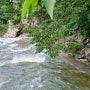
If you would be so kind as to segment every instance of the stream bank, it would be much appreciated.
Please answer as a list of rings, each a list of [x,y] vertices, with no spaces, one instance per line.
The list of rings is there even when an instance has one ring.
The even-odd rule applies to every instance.
[[[61,52],[60,55],[61,56],[71,63],[75,68],[84,73],[86,73],[90,75],[90,64],[87,60],[83,61],[84,60],[77,59],[73,57],[69,56],[69,54],[64,52]]]

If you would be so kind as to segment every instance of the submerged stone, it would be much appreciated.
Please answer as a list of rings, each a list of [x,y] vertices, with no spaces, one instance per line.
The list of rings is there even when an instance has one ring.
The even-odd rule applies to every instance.
[[[78,54],[74,56],[76,57],[74,58],[79,59],[84,59],[84,56],[80,54]]]

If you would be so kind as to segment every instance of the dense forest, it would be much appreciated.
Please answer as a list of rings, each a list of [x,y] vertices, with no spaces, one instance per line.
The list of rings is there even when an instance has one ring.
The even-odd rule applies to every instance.
[[[8,20],[10,20],[15,24],[17,24],[23,22],[21,19],[27,19],[29,24],[23,28],[22,32],[28,33],[31,38],[32,36],[32,43],[36,43],[37,49],[37,51],[41,52],[42,50],[46,49],[46,53],[47,53],[52,57],[53,57],[57,56],[60,52],[62,50],[69,52],[71,52],[74,54],[80,54],[84,55],[85,53],[85,51],[83,51],[83,47],[84,49],[88,47],[89,49],[90,45],[89,41],[90,35],[90,0],[49,0],[53,2],[51,3],[46,0],[45,1],[47,2],[44,2],[44,0],[31,0],[27,0],[27,2],[23,0],[14,0],[18,3],[13,2],[13,0],[4,0],[2,1],[4,2],[0,1],[0,32],[6,32],[8,25]],[[31,3],[29,2],[33,2],[29,5],[26,3]],[[51,5],[49,8],[48,6],[51,4]],[[48,10],[50,9],[51,11]],[[26,4],[28,5],[25,5]],[[83,38],[80,38],[81,37]]]

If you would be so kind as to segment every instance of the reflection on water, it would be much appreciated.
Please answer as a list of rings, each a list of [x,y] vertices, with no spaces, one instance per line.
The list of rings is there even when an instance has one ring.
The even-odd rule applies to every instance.
[[[0,90],[90,90],[90,75],[83,73],[78,70],[69,62],[63,58],[61,57],[54,59],[54,60],[47,56],[46,54],[42,53],[35,53],[35,51],[36,47],[33,45],[29,45],[30,38],[25,38],[23,39],[13,39],[15,40],[10,39],[5,41],[5,39],[1,40],[0,41]],[[2,47],[1,43],[4,43]]]

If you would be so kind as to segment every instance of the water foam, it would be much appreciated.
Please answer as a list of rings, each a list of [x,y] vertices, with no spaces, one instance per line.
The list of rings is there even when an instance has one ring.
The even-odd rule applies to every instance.
[[[13,47],[15,47],[19,45],[17,44],[11,44],[8,46]]]
[[[0,67],[5,65],[9,63],[8,61],[6,62],[4,62],[0,63]]]
[[[32,85],[30,85],[33,90],[35,86],[38,88],[42,88],[43,86],[41,82],[41,77],[37,77],[33,79],[32,80],[30,84]]]
[[[30,49],[35,48],[35,45],[33,44],[28,46],[24,48],[19,48],[21,47],[13,48],[18,45],[17,44],[12,46],[11,44],[11,47],[9,49],[13,52],[21,52],[26,51]]]
[[[7,80],[7,78],[1,75],[0,75],[0,88],[1,88],[4,84],[8,83],[10,81],[10,79]],[[1,90],[1,89],[0,89]]]
[[[0,42],[3,42],[10,43],[23,39],[21,38],[6,38],[8,39],[4,38],[0,38]]]
[[[20,55],[14,57],[13,60],[12,60],[9,62],[13,64],[14,63],[27,62],[34,62],[41,63],[45,61],[47,55],[44,53],[39,53],[35,55],[30,56],[32,55],[22,55],[18,56]]]
[[[4,45],[8,46],[7,50],[11,50],[9,51],[12,53],[12,57],[13,59],[8,61],[11,63],[15,63],[26,62],[40,62],[38,63],[43,62],[44,62],[46,58],[46,54],[43,52],[39,53],[35,53],[36,51],[36,49],[35,44],[31,44],[31,45],[27,42],[32,38],[22,38],[24,39],[20,38],[10,38],[4,39],[6,38],[0,38],[0,43],[3,43],[3,46]],[[5,65],[7,63],[2,63],[1,66]],[[23,43],[17,43],[16,41],[18,41],[19,42],[19,41]],[[21,46],[25,43],[26,43],[24,47]],[[0,44],[1,46],[2,44]]]
[[[22,39],[23,38],[6,38],[8,39],[4,38],[0,38],[0,46],[4,45],[9,44]]]

